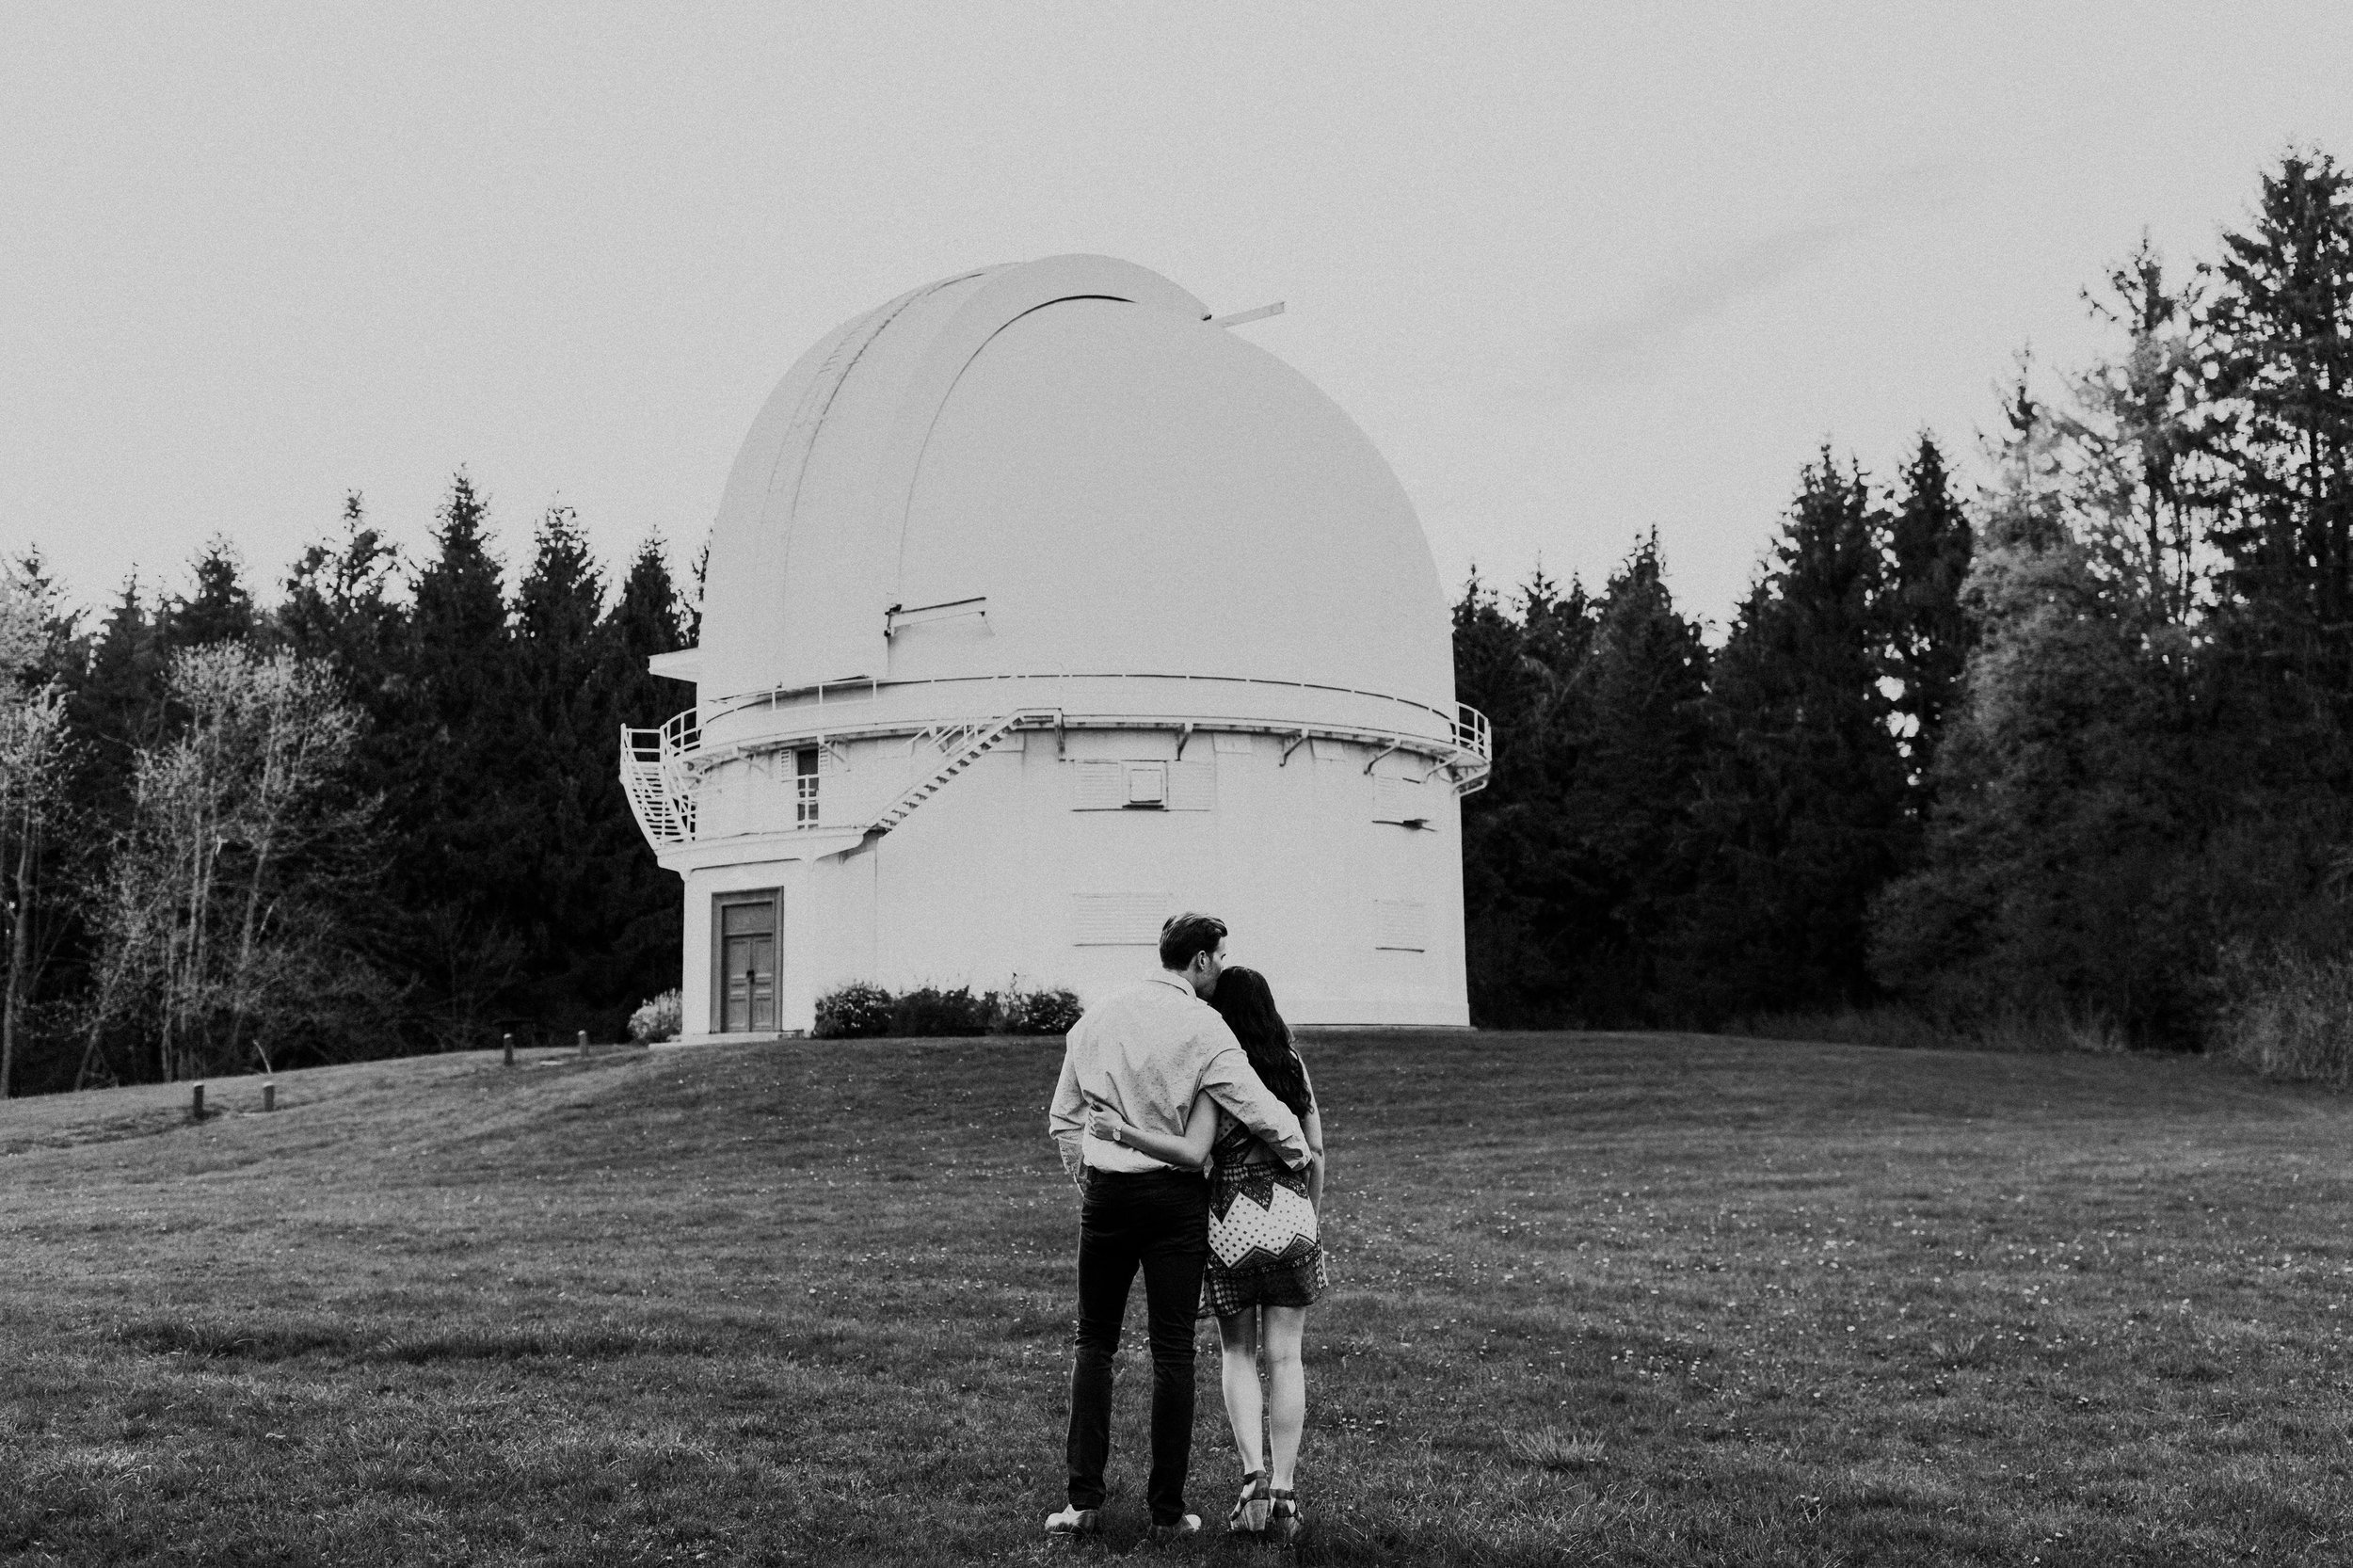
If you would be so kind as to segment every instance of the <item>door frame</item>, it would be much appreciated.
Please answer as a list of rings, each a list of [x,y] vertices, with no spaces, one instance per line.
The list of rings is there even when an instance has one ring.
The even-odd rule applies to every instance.
[[[785,971],[785,901],[781,886],[712,893],[709,963],[712,979],[709,1028],[712,1034],[730,1033],[726,1025],[726,936],[724,912],[727,908],[767,904],[773,908],[774,953],[774,978],[772,982],[772,1009],[775,1015],[774,1027],[766,1032],[744,1031],[737,1032],[781,1032],[783,1015],[783,979]]]

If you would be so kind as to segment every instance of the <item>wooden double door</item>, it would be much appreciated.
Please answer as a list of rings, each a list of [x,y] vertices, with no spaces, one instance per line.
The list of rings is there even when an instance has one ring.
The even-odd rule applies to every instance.
[[[720,904],[715,935],[719,972],[719,1032],[768,1032],[777,1029],[777,901],[773,893]]]

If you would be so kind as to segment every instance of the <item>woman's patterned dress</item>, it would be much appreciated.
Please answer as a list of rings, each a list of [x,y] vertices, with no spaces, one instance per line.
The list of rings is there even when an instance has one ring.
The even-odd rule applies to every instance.
[[[1248,1128],[1221,1113],[1224,1126],[1212,1148],[1209,1260],[1203,1276],[1202,1314],[1225,1317],[1260,1305],[1305,1307],[1319,1299],[1329,1284],[1315,1210],[1308,1199],[1305,1175],[1290,1173]]]

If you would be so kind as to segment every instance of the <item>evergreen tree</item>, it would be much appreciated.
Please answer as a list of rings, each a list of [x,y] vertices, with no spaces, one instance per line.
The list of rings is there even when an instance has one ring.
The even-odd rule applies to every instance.
[[[213,537],[194,563],[195,593],[172,600],[161,621],[165,651],[248,639],[257,630],[257,616],[252,597],[242,582],[242,564],[232,544],[222,536]]]
[[[1582,665],[1577,763],[1562,803],[1562,820],[1574,844],[1595,928],[1576,956],[1576,1015],[1593,1024],[1650,1023],[1675,1014],[1672,1000],[1661,995],[1662,961],[1689,886],[1684,843],[1706,739],[1705,692],[1709,661],[1701,628],[1674,609],[1655,532],[1641,539],[1608,584],[1593,618],[1591,653]]]
[[[136,575],[125,580],[89,650],[72,698],[70,722],[84,744],[76,794],[108,828],[120,825],[127,814],[133,760],[137,749],[159,740],[164,723],[164,676],[167,655],[158,617],[148,613]]]
[[[528,1011],[566,1030],[587,1024],[610,979],[605,942],[614,916],[597,841],[626,809],[614,772],[616,731],[607,732],[613,669],[600,635],[604,593],[601,576],[573,511],[559,505],[546,512],[536,534],[534,558],[515,601],[516,744],[536,764],[515,781],[518,838],[511,861],[515,880],[505,889],[508,918],[525,943]]]
[[[1960,597],[1973,556],[1974,534],[1936,442],[1924,431],[1910,462],[1901,471],[1903,484],[1889,524],[1888,584],[1890,672],[1901,686],[1894,705],[1917,802],[1914,815],[1925,821],[1933,779],[1933,761],[1948,712],[1954,701],[1973,633]]]
[[[1464,856],[1470,1003],[1474,1020],[1489,1026],[1528,1026],[1560,1021],[1574,1004],[1569,961],[1592,903],[1581,895],[1560,804],[1575,762],[1577,678],[1591,643],[1593,609],[1582,587],[1573,581],[1564,595],[1539,571],[1520,592],[1515,615],[1474,574],[1454,610],[1457,697],[1487,713],[1494,728],[1495,761],[1487,788],[1464,801]]]
[[[2237,505],[2217,539],[2229,561],[2228,585],[2256,655],[2276,663],[2283,676],[2333,697],[2353,685],[2353,178],[2326,154],[2291,152],[2264,179],[2254,223],[2247,232],[2226,232],[2208,323],[2215,340],[2216,392],[2228,415],[2217,444]]]
[[[645,844],[613,771],[620,726],[651,727],[694,700],[694,687],[650,674],[648,659],[686,647],[686,613],[659,541],[649,538],[639,547],[603,629],[602,648],[611,667],[602,681],[611,704],[604,731],[606,789],[598,849],[602,868],[600,880],[613,909],[603,938],[606,965],[601,1001],[608,1007],[631,1006],[678,984],[682,961],[679,880],[660,867]]]
[[[1712,737],[1691,820],[1694,886],[1678,942],[1677,990],[1703,1017],[1840,1004],[1868,997],[1865,914],[1871,899],[1900,867],[1907,834],[1904,764],[1882,686],[1887,629],[1882,546],[1885,523],[1859,470],[1839,471],[1827,449],[1806,469],[1769,572],[1754,585],[1715,665],[1709,698]]]
[[[2212,334],[2213,387],[2220,411],[2210,446],[2233,502],[2214,536],[2224,564],[2208,680],[2216,724],[2230,736],[2215,758],[2234,775],[2237,792],[2268,824],[2268,839],[2303,843],[2301,884],[2309,896],[2334,845],[2353,832],[2353,178],[2323,154],[2291,153],[2264,180],[2252,225],[2226,234],[2204,325]]]
[[[392,845],[392,901],[408,917],[402,936],[402,967],[417,980],[424,1026],[445,1048],[479,1044],[512,1006],[507,992],[523,962],[525,947],[511,919],[512,890],[524,884],[528,857],[518,847],[525,829],[514,780],[541,761],[523,751],[514,652],[486,502],[461,470],[440,511],[433,556],[416,572],[407,634],[398,655],[399,719],[392,735],[386,821]]]
[[[297,656],[326,664],[336,672],[345,690],[376,725],[391,720],[388,692],[405,627],[401,609],[391,597],[399,565],[399,550],[367,520],[361,497],[356,490],[344,499],[341,537],[308,545],[283,583],[285,598],[274,616],[281,637]]]

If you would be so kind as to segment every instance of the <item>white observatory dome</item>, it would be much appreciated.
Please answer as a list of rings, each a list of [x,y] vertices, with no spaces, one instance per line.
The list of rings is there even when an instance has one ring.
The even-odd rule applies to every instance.
[[[983,269],[913,291],[838,328],[806,353],[766,402],[737,458],[710,539],[701,648],[654,664],[696,684],[698,704],[662,731],[625,736],[623,772],[649,840],[688,883],[687,1016],[719,1033],[805,1029],[815,994],[842,982],[1099,984],[1149,965],[1147,932],[1178,904],[1224,913],[1250,954],[1292,951],[1320,972],[1271,976],[1302,1022],[1462,1022],[1457,793],[1484,778],[1484,724],[1454,705],[1448,607],[1412,505],[1379,454],[1343,411],[1289,366],[1214,322],[1200,301],[1155,273],[1104,257],[1074,256]],[[1348,964],[1248,918],[1253,910],[1364,936]],[[1341,888],[1318,902],[1251,886],[1251,869]],[[1008,934],[984,912],[1019,909],[1029,930]]]

